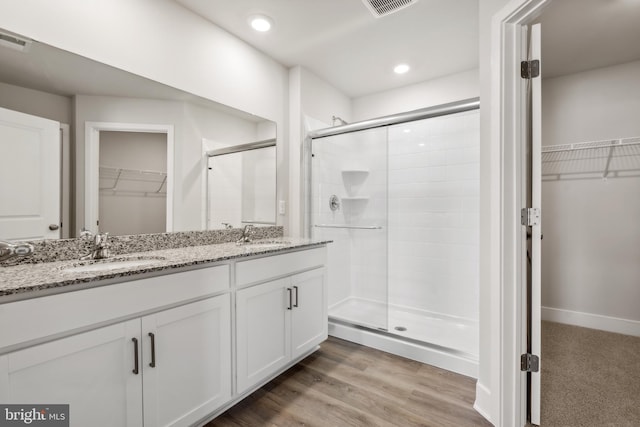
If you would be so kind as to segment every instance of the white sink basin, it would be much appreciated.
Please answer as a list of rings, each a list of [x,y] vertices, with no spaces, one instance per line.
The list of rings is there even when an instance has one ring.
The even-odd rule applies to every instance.
[[[141,257],[139,258],[118,258],[90,261],[84,261],[68,266],[62,267],[61,270],[68,273],[95,272],[106,272],[114,270],[122,269],[137,268],[155,265],[165,260],[165,258],[159,257]]]

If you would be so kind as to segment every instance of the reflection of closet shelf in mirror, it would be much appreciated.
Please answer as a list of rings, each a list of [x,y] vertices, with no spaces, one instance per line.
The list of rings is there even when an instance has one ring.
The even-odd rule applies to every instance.
[[[587,179],[595,176],[603,179],[617,177],[640,176],[640,136],[631,138],[615,139],[548,146],[542,146],[542,176],[544,180],[577,179]]]
[[[149,196],[151,195],[166,196],[166,192],[167,172],[121,168],[100,165],[99,170],[99,176],[101,184],[100,191],[102,193],[141,195]]]

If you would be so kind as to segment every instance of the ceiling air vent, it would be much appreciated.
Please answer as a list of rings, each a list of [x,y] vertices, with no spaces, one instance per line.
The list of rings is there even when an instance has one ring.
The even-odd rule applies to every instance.
[[[30,48],[31,40],[15,35],[8,33],[0,32],[0,46],[5,46],[17,50],[22,51],[26,51]]]
[[[400,10],[411,5],[416,3],[419,0],[362,0],[365,5],[376,18],[384,16]]]

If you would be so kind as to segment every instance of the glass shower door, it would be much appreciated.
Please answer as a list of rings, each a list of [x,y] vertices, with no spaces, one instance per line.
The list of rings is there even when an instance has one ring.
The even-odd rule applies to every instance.
[[[316,139],[312,140],[311,189],[311,234],[313,238],[334,240],[328,249],[329,263],[332,267],[329,271],[329,316],[334,320],[384,330],[388,330],[387,217],[387,161],[387,128],[378,128]]]

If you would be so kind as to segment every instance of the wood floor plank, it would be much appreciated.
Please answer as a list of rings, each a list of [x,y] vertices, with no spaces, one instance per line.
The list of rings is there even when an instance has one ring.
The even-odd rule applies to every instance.
[[[318,351],[261,388],[232,408],[209,423],[206,427],[222,426],[227,427],[297,426],[324,427],[362,426],[439,427],[491,426],[472,408],[475,392],[475,380],[464,376],[353,343],[330,337]]]
[[[376,392],[376,390],[366,389],[359,386],[345,382],[305,366],[300,367],[293,380],[328,396],[331,396],[359,410],[372,415],[387,422],[396,425],[397,420],[402,420],[402,425],[409,427],[426,426],[424,419],[406,410],[400,405],[391,402]]]

